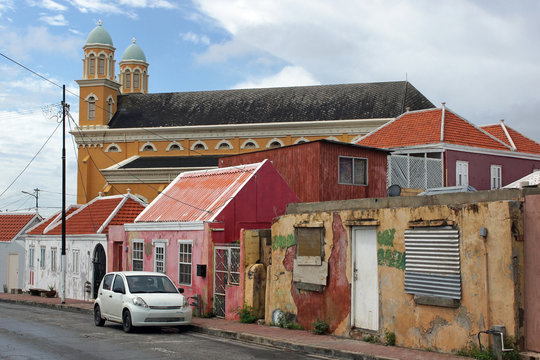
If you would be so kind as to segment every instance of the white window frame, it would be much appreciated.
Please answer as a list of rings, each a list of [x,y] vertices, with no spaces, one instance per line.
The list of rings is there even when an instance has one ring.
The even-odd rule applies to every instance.
[[[95,75],[95,59],[96,59],[95,55],[91,54],[89,57],[89,69],[88,71],[89,75]]]
[[[456,186],[468,186],[469,184],[469,162],[467,161],[456,161]]]
[[[366,186],[368,185],[368,159],[366,158],[347,156],[338,156],[338,184],[343,185]],[[351,159],[352,165],[351,172],[352,170],[351,177],[351,182],[341,182],[341,163],[342,159]],[[354,168],[356,160],[364,162],[364,170],[365,178],[363,183],[355,183],[355,172]]]
[[[36,248],[32,245],[33,246],[29,246],[28,259],[28,268],[30,269],[34,269],[35,250],[35,249]]]
[[[88,98],[88,120],[95,120],[95,105],[96,99],[92,96]]]
[[[178,279],[178,283],[183,285],[192,286],[193,268],[193,241],[189,240],[179,240],[178,243],[179,254]],[[189,265],[189,283],[182,281],[182,274],[188,275],[186,271],[184,274],[181,270],[182,265]],[[189,254],[187,251],[183,251],[189,246]],[[189,259],[185,258],[189,256]]]
[[[139,239],[134,239],[132,243],[132,271],[143,271],[144,269],[144,241]],[[139,270],[135,270],[135,266],[134,265],[136,261],[140,261],[141,265],[141,269]],[[140,252],[140,258],[135,256],[139,254]],[[140,249],[136,248],[140,245]]]
[[[126,70],[124,74],[124,83],[125,89],[130,89],[131,87],[131,72],[128,70]]]
[[[133,74],[133,88],[138,90],[140,87],[140,72],[138,71],[134,71]]]
[[[55,247],[51,247],[51,270],[52,272],[56,272],[57,270],[57,248]]]
[[[80,272],[80,250],[76,249],[73,249],[72,252],[72,270],[73,274],[79,274]]]
[[[161,242],[157,242],[155,243],[154,244],[154,271],[156,272],[160,272],[164,274],[166,273],[166,244]],[[162,259],[158,258],[160,254],[158,254],[162,251]],[[162,268],[163,271],[159,271],[159,267],[163,267]]]
[[[490,168],[490,180],[491,188],[492,190],[496,189],[500,189],[502,186],[502,166],[500,165],[491,165]]]
[[[102,76],[105,76],[106,61],[105,54],[104,56],[103,54],[98,57],[98,74]]]
[[[44,246],[40,246],[40,269],[45,269],[46,261],[46,247]]]

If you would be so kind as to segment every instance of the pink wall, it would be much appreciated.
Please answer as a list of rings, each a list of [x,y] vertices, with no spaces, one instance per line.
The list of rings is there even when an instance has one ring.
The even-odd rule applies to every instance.
[[[524,210],[524,303],[524,321],[525,343],[525,350],[531,351],[540,352],[540,321],[540,262],[536,259],[540,259],[540,195],[528,195],[525,197]]]
[[[447,186],[456,186],[456,161],[469,161],[469,185],[474,187],[477,190],[491,190],[490,177],[490,165],[502,165],[502,187],[533,172],[534,169],[540,169],[540,160],[534,160],[522,159],[492,155],[471,153],[447,150],[446,153],[446,166],[447,172],[445,176],[447,182]]]

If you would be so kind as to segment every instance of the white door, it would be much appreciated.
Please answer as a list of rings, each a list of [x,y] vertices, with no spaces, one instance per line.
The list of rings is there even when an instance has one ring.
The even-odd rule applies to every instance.
[[[467,186],[469,185],[468,180],[469,173],[468,168],[468,162],[464,161],[456,161],[456,186]]]
[[[19,264],[19,255],[17,254],[9,254],[8,257],[8,292],[12,289],[16,289],[20,286],[18,286]]]
[[[352,287],[351,322],[351,326],[353,327],[377,331],[379,330],[379,319],[378,315],[379,305],[378,273],[377,256],[376,229],[373,227],[359,227],[353,229],[352,243],[353,259],[352,269],[353,281]]]

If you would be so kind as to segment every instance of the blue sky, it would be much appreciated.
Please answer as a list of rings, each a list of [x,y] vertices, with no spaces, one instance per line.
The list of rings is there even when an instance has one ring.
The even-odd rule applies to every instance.
[[[540,142],[537,110],[540,106],[540,69],[538,62],[540,51],[540,2],[534,0],[510,1],[420,0],[412,1],[384,0],[184,0],[0,0],[0,52],[78,94],[77,80],[82,76],[82,48],[88,35],[100,19],[113,40],[118,61],[134,36],[149,61],[149,92],[166,92],[258,87],[408,80],[435,104],[445,101],[449,108],[477,125],[490,124],[505,118],[506,124]],[[0,211],[26,209],[34,206],[34,199],[20,192],[40,188],[40,204],[48,214],[60,205],[61,133],[57,132],[24,173],[14,181],[57,126],[56,119],[41,108],[61,101],[61,90],[0,56],[0,169]],[[68,194],[76,192],[76,166],[72,142],[67,136]],[[74,118],[78,118],[78,98],[68,95],[67,100]],[[75,197],[68,197],[68,203],[75,202]]]

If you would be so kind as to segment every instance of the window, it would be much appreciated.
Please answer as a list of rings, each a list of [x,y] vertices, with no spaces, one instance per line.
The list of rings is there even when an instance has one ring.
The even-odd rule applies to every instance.
[[[131,86],[131,75],[129,71],[126,71],[125,74],[125,86],[124,84],[125,89],[129,89]]]
[[[52,272],[56,272],[57,270],[57,249],[58,248],[55,247],[51,248],[51,270]]]
[[[72,253],[72,270],[74,274],[78,274],[80,271],[80,251],[78,250],[73,250]]]
[[[192,242],[179,242],[179,284],[188,285],[192,285]]]
[[[269,144],[268,148],[272,149],[274,148],[278,148],[282,146],[282,144],[281,143],[277,141],[274,141]]]
[[[113,99],[111,98],[109,98],[107,102],[108,103],[108,107],[109,121],[112,118],[113,114]]]
[[[105,59],[104,55],[101,55],[98,60],[98,71],[99,75],[105,75]]]
[[[170,145],[168,150],[171,151],[180,151],[181,149],[180,145],[178,144],[174,144]]]
[[[33,246],[31,246],[29,247],[28,258],[28,265],[29,269],[33,269],[34,267],[34,254],[35,250]]]
[[[113,291],[118,292],[125,293],[125,289],[124,282],[121,276],[120,275],[116,275],[113,285]]]
[[[91,97],[88,98],[88,120],[95,120],[95,98],[91,96]]]
[[[230,143],[226,142],[222,142],[218,145],[218,149],[232,149],[232,147]]]
[[[40,263],[40,267],[41,269],[45,269],[45,262],[46,254],[46,250],[45,246],[41,246],[40,249],[40,257],[39,261]]]
[[[323,256],[324,232],[324,228],[322,227],[296,227],[295,232],[297,248],[296,251],[296,257],[298,265],[321,265]]]
[[[134,241],[132,247],[132,270],[135,271],[143,271],[143,249],[144,243],[141,241]]]
[[[134,89],[139,89],[140,85],[140,74],[137,70],[133,75],[133,85]]]
[[[90,55],[89,60],[89,73],[90,75],[94,75],[95,71],[95,59],[94,55]]]
[[[154,148],[150,145],[145,145],[142,150],[143,152],[146,151],[154,151]]]
[[[155,267],[154,271],[162,273],[165,273],[165,244],[161,243],[156,243],[155,246],[154,260],[155,260]]]
[[[456,161],[456,186],[467,186],[469,185],[468,180],[468,174],[469,176],[468,167],[468,162],[464,161]]]
[[[491,165],[491,189],[498,189],[502,187],[502,167],[499,165]]]
[[[367,185],[367,159],[363,158],[345,157],[339,156],[339,184],[360,185]]]
[[[112,281],[114,276],[114,274],[108,274],[104,277],[103,282],[103,289],[106,290],[111,290]]]
[[[253,149],[258,148],[258,146],[256,142],[250,139],[248,140],[247,140],[241,145],[241,149]]]
[[[453,300],[461,300],[459,231],[450,227],[427,227],[405,230],[405,292],[426,297],[434,297]],[[452,306],[450,305],[438,304],[442,306]]]

